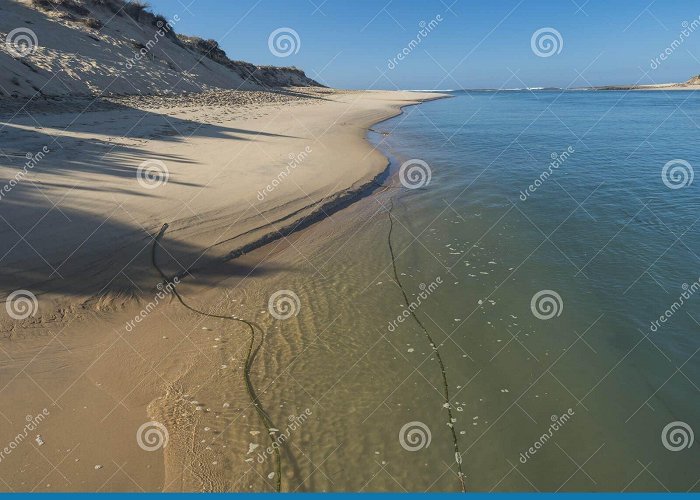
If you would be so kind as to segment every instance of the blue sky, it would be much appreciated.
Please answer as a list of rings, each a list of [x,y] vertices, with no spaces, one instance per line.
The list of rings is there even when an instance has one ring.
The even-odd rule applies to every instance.
[[[169,17],[180,16],[175,29],[181,33],[216,39],[231,58],[260,64],[295,65],[327,85],[346,88],[428,89],[471,88],[507,88],[545,86],[577,86],[634,83],[662,83],[685,80],[700,72],[700,27],[653,70],[650,62],[681,36],[684,22],[700,21],[700,2],[694,0],[402,0],[150,0],[153,10]],[[287,57],[277,57],[268,48],[268,38],[277,28],[291,28],[297,33],[300,41],[297,52]],[[531,47],[532,34],[542,28],[554,28],[561,36],[561,51],[549,57],[537,57]],[[420,21],[428,22],[438,17],[442,19],[420,44],[391,70],[388,63],[418,35]]]

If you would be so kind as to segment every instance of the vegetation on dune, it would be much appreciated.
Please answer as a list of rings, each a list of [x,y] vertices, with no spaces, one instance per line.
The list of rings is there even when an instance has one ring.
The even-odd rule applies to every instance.
[[[58,12],[64,18],[80,22],[93,29],[102,29],[103,23],[97,19],[90,17],[93,13],[89,7],[105,8],[115,15],[121,17],[128,16],[136,22],[143,25],[159,28],[165,26],[168,21],[164,16],[151,12],[149,4],[139,0],[126,1],[122,0],[85,0],[81,2],[74,0],[31,0],[33,7],[50,12]],[[165,32],[171,39],[176,40],[174,32],[170,30]],[[78,19],[72,16],[79,16]]]
[[[87,16],[91,14],[90,10],[74,0],[32,0],[32,5],[37,8],[44,10],[66,11],[81,16]]]
[[[80,23],[91,29],[98,30],[102,29],[106,21],[99,20],[117,16],[127,17],[142,26],[152,27],[157,30],[162,29],[166,37],[179,46],[193,53],[200,59],[207,58],[229,69],[245,80],[255,84],[267,87],[274,87],[295,85],[306,86],[323,86],[306,76],[303,71],[293,67],[260,66],[242,61],[231,60],[216,40],[184,35],[176,33],[171,23],[163,16],[152,12],[148,3],[141,0],[31,0],[31,4],[37,9],[50,13],[57,13],[61,19]],[[146,47],[139,41],[129,40],[137,51]],[[104,12],[99,16],[101,10],[108,10],[110,15],[106,17]],[[205,64],[200,60],[200,64]]]
[[[306,76],[303,71],[293,67],[258,66],[244,61],[239,61],[231,60],[220,46],[216,40],[209,39],[207,40],[194,36],[189,36],[178,34],[177,37],[181,44],[197,53],[205,56],[209,59],[222,65],[230,69],[243,78],[252,81],[261,85],[272,86],[285,83],[282,80],[295,75],[301,83],[305,85],[316,86],[322,86]]]

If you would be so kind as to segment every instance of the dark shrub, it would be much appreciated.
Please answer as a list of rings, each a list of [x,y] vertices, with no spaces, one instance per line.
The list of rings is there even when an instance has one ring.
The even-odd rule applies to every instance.
[[[81,20],[82,23],[88,27],[92,29],[96,29],[97,30],[102,28],[103,27],[103,23],[97,19],[89,17]]]

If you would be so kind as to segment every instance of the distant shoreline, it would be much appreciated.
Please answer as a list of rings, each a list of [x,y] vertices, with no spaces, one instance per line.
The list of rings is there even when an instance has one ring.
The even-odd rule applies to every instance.
[[[553,87],[502,88],[470,88],[458,89],[436,90],[406,90],[409,92],[417,92],[415,93],[428,92],[448,93],[457,92],[514,92],[557,91],[660,91],[664,90],[679,91],[689,91],[700,90],[700,84],[673,83],[667,84],[643,85],[609,85],[586,87],[573,87],[569,88]]]
[[[606,90],[641,91],[651,91],[670,90],[674,91],[685,90],[700,90],[700,85],[696,84],[674,83],[669,84],[645,85],[613,85],[605,86],[587,87],[583,90]]]
[[[675,91],[684,90],[689,90],[691,91],[700,89],[700,74],[684,82],[678,83],[648,84],[607,85],[563,88],[561,87],[551,87],[539,86],[516,88],[469,88],[442,90],[411,90],[411,92],[446,92],[444,93],[469,91],[476,92],[510,92],[527,91],[531,92],[538,91],[640,91],[648,91],[671,90]]]

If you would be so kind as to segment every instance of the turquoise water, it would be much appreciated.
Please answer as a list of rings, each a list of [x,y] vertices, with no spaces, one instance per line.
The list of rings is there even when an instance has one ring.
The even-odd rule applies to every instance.
[[[402,258],[405,265],[421,263],[423,279],[435,274],[460,284],[438,304],[429,302],[417,312],[435,319],[439,330],[455,341],[444,349],[465,349],[477,367],[495,378],[516,369],[520,382],[497,418],[508,419],[517,430],[504,454],[518,468],[504,480],[530,488],[623,489],[629,483],[631,489],[698,490],[699,446],[673,452],[663,446],[662,431],[670,422],[683,422],[697,433],[700,428],[700,223],[700,186],[695,182],[679,188],[693,177],[692,165],[700,165],[700,96],[695,93],[555,92],[463,92],[450,99],[427,103],[377,128],[391,133],[384,145],[398,157],[397,164],[418,158],[430,165],[431,181],[425,188],[398,195],[397,217],[403,222],[402,240],[406,245],[417,237]],[[538,454],[522,463],[516,451],[547,429],[547,411],[529,402],[542,385],[552,383],[559,395],[546,405],[553,415],[573,407],[576,416]],[[539,320],[531,311],[531,299],[542,290],[557,292],[555,317]],[[492,439],[501,442],[497,426],[465,442],[471,453]],[[572,461],[580,464],[591,457],[585,470],[599,468],[598,476],[577,469],[565,484]],[[674,159],[679,168],[674,175],[661,176],[665,165]],[[488,452],[485,448],[474,458],[480,462]]]
[[[458,491],[461,487],[454,447],[456,439],[467,491],[698,491],[700,446],[690,440],[700,428],[700,241],[698,181],[673,190],[700,160],[700,97],[692,93],[544,92],[471,92],[409,108],[400,116],[375,126],[372,141],[392,158],[391,189],[377,192],[295,237],[299,241],[278,255],[285,268],[274,279],[299,295],[299,315],[289,321],[270,323],[270,345],[263,363],[268,377],[281,376],[264,397],[285,406],[272,419],[282,422],[290,410],[312,409],[314,417],[291,439],[290,450],[299,471],[286,470],[284,486],[291,490]],[[406,162],[430,170],[430,182],[418,190],[403,187],[400,167]],[[396,284],[388,241],[390,226],[396,271],[410,304]],[[451,416],[445,407],[440,359],[445,367]],[[676,161],[665,184],[661,172],[672,159]],[[411,309],[435,343],[408,313]],[[271,290],[261,281],[262,297]]]

